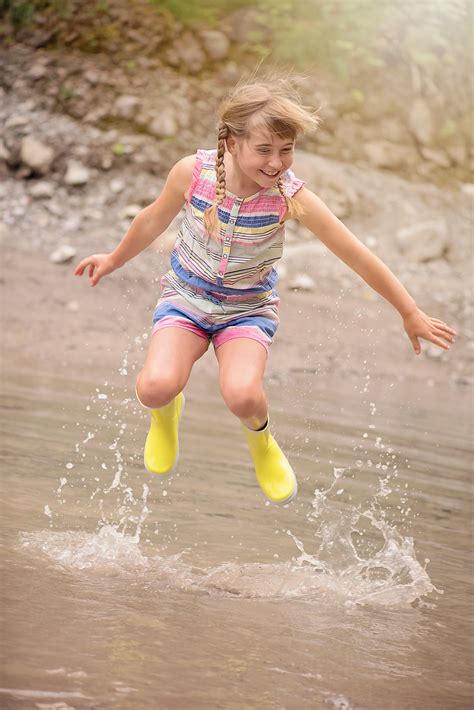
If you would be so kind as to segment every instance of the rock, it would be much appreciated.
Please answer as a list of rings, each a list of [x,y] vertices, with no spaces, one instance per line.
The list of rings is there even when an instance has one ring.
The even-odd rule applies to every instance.
[[[448,146],[446,150],[453,163],[457,165],[464,166],[467,161],[467,150],[465,145],[461,143],[449,146]]]
[[[72,160],[67,163],[67,170],[65,175],[64,180],[67,185],[76,186],[80,186],[86,184],[89,180],[90,176],[90,172],[88,168],[81,163]]]
[[[21,162],[30,168],[35,172],[40,174],[44,174],[48,172],[55,157],[53,149],[32,136],[27,136],[22,139],[20,153]]]
[[[204,52],[194,35],[188,31],[176,40],[172,48],[180,59],[180,65],[184,65],[188,72],[192,74],[197,74],[203,67],[206,61],[206,57]]]
[[[31,66],[27,73],[27,76],[35,81],[43,78],[47,75],[48,71],[46,66],[41,63],[37,62]]]
[[[109,185],[109,187],[112,193],[117,194],[123,191],[125,187],[125,183],[123,180],[119,179],[112,179]]]
[[[444,168],[449,168],[451,164],[449,156],[444,152],[440,150],[436,150],[422,146],[421,151],[423,157],[438,166]]]
[[[435,221],[433,220],[413,225],[399,230],[396,235],[397,244],[401,252],[405,255],[412,261],[419,263],[441,258],[445,255],[449,248],[448,236],[446,226],[443,221]]]
[[[469,197],[474,197],[474,183],[462,183],[461,186],[461,190],[463,194]]]
[[[30,191],[29,190],[31,196],[36,199],[52,198],[57,188],[55,184],[51,182],[45,181],[39,181],[31,186]]]
[[[123,208],[120,212],[120,219],[132,219],[136,217],[142,209],[141,205],[135,204],[129,204]]]
[[[29,121],[28,117],[20,115],[16,115],[11,117],[6,121],[5,126],[6,129],[19,128],[24,127],[28,125]]]
[[[71,312],[76,313],[79,311],[79,303],[76,301],[68,301],[66,305],[67,310]]]
[[[382,168],[396,169],[414,165],[417,161],[417,156],[416,151],[408,146],[396,144],[384,140],[380,141],[370,141],[364,144],[364,149],[367,156],[372,165]]]
[[[84,79],[93,85],[98,85],[101,80],[101,75],[100,73],[93,69],[88,69],[84,74]]]
[[[429,145],[433,142],[434,134],[434,122],[430,108],[424,99],[419,98],[414,101],[409,114],[409,127],[418,142],[424,145]]]
[[[291,289],[312,292],[315,288],[315,283],[313,279],[308,275],[302,272],[296,274],[289,279],[288,286]]]
[[[112,110],[113,115],[117,116],[117,117],[129,120],[133,119],[139,110],[140,104],[139,98],[131,95],[122,95],[116,100]]]
[[[178,132],[178,126],[174,116],[171,110],[167,110],[165,109],[157,116],[152,119],[148,125],[148,129],[151,134],[158,137],[170,137],[175,136]]]
[[[70,261],[75,257],[76,253],[76,249],[69,245],[62,245],[50,254],[49,259],[52,263],[59,264],[66,263]]]
[[[224,33],[217,30],[202,30],[197,34],[201,40],[206,53],[211,60],[216,61],[223,60],[228,56],[230,48],[230,42],[228,38]]]
[[[2,140],[0,140],[0,160],[7,162],[9,161],[11,156],[10,153]]]

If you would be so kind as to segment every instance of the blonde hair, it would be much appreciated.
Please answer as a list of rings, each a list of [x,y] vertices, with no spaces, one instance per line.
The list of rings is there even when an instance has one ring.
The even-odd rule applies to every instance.
[[[223,203],[226,193],[226,179],[224,163],[224,156],[226,148],[226,139],[231,136],[248,138],[253,129],[264,129],[280,137],[295,140],[298,135],[317,129],[319,122],[317,112],[302,105],[300,98],[290,85],[288,79],[273,79],[239,84],[221,104],[218,111],[216,173],[216,187],[214,203],[204,213],[204,227],[212,237],[217,238],[219,230],[218,207]],[[300,204],[292,197],[285,194],[282,177],[280,176],[276,184],[287,205],[289,217],[293,218],[301,216],[304,211]]]

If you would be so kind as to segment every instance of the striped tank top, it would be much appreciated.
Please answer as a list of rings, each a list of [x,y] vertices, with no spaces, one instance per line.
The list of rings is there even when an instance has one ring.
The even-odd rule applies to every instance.
[[[198,150],[184,216],[175,247],[171,255],[172,270],[179,279],[190,283],[205,282],[220,289],[265,291],[274,286],[278,277],[273,266],[282,256],[284,240],[284,224],[282,220],[286,210],[286,203],[277,186],[263,188],[252,196],[241,198],[229,192],[218,209],[219,239],[211,238],[205,231],[203,221],[205,210],[213,204],[216,187],[216,150]],[[282,175],[285,196],[293,196],[304,183],[296,177],[290,169]]]

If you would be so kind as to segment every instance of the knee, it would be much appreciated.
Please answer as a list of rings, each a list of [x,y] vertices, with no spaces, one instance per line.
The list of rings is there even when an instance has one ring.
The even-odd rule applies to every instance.
[[[138,375],[136,383],[136,389],[137,395],[140,401],[144,406],[156,409],[165,406],[182,390],[184,385],[178,381],[178,378],[171,373],[161,372],[147,372],[143,371]]]
[[[239,418],[244,419],[252,417],[259,409],[264,398],[263,388],[258,384],[252,383],[245,384],[241,383],[221,383],[221,390],[225,403],[233,414]]]

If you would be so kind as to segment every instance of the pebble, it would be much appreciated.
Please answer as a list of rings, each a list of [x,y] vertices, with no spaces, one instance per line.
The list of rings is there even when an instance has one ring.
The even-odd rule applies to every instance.
[[[89,180],[90,176],[90,172],[88,168],[81,163],[74,161],[69,161],[67,167],[66,174],[64,180],[66,184],[73,186],[80,186],[86,184]]]
[[[66,263],[72,260],[75,256],[77,252],[75,248],[69,245],[61,245],[54,251],[50,254],[49,259],[52,263],[59,264]]]
[[[116,178],[118,179],[112,179],[109,185],[111,191],[115,194],[117,194],[123,191],[125,187],[125,183],[123,180]]]
[[[123,208],[123,209],[120,213],[120,217],[123,219],[132,219],[137,216],[142,209],[141,205],[133,204],[129,204]]]
[[[32,185],[30,189],[30,194],[33,198],[38,199],[51,198],[54,194],[56,190],[56,186],[54,183],[46,181],[41,181]]]
[[[298,273],[291,277],[288,285],[290,289],[304,291],[314,291],[315,287],[315,281],[308,275],[304,273]]]

